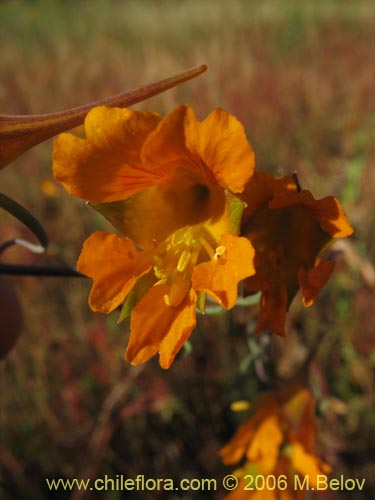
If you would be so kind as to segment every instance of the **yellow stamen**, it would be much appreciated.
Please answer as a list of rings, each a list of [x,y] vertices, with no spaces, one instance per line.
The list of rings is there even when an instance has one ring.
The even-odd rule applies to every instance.
[[[218,247],[217,247],[215,251],[215,254],[218,256],[220,256],[224,254],[226,250],[226,247],[222,245]]]
[[[157,281],[153,286],[156,286],[162,284],[166,284],[166,279],[161,279]]]
[[[220,259],[218,258],[224,255],[226,251],[226,247],[222,245],[218,247],[217,247],[215,251],[215,253],[213,259],[216,262]]]
[[[177,266],[177,271],[179,272],[183,272],[186,268],[190,260],[192,255],[190,251],[185,250],[184,249],[179,258]]]
[[[214,257],[214,252],[212,248],[205,238],[201,237],[198,238],[198,239],[201,244],[206,251],[210,258],[211,259],[215,258]]]
[[[211,260],[215,258],[216,254],[222,255],[227,249],[222,246],[218,247],[215,255],[214,247],[210,239],[210,235],[205,229],[200,226],[183,227],[174,233],[157,249],[157,253],[154,256],[154,271],[156,278],[158,278],[157,284],[167,284],[170,288],[168,294],[164,296],[164,301],[167,306],[174,307],[178,307],[186,296],[191,286],[192,273],[195,266],[203,261],[208,261],[207,256]],[[205,310],[205,294],[201,293],[198,297],[198,308],[203,314]],[[206,255],[202,256],[202,249]]]
[[[163,281],[167,279],[167,276],[164,270],[158,266],[154,266],[154,273],[155,275],[158,279]]]

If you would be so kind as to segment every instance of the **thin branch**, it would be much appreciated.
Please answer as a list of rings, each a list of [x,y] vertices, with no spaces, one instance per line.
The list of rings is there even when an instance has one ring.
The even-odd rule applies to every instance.
[[[14,275],[18,275],[46,277],[75,277],[86,278],[86,276],[78,271],[72,267],[66,266],[56,266],[34,265],[12,264],[0,264],[0,274]]]

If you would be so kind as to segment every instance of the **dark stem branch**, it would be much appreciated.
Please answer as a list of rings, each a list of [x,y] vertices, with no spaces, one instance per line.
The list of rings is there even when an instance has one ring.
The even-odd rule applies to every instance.
[[[71,267],[67,266],[52,266],[34,265],[12,264],[0,264],[0,274],[17,275],[37,276],[50,277],[77,277],[86,278],[86,276],[75,269]]]

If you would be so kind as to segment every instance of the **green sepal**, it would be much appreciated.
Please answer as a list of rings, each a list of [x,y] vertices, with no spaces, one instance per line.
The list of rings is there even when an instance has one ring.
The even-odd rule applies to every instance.
[[[206,304],[206,300],[207,294],[204,292],[197,292],[197,308],[200,312],[201,314],[205,314]]]
[[[226,314],[227,311],[219,305],[210,305],[206,307],[205,311],[205,315],[212,316],[218,316]]]
[[[122,322],[130,316],[134,308],[152,286],[155,284],[156,278],[153,272],[151,272],[138,279],[138,280],[129,293],[126,298],[124,302],[117,322],[118,324]]]
[[[118,230],[123,234],[125,234],[125,223],[124,225],[126,206],[126,200],[119,200],[121,201],[99,203],[93,202],[87,202],[87,205],[93,208],[98,212],[109,222]]]
[[[136,304],[136,296],[135,292],[134,287],[133,288],[129,293],[124,302],[121,310],[120,315],[117,321],[117,324],[119,324],[125,320],[129,317],[130,317],[132,311]]]
[[[230,229],[233,234],[240,234],[241,222],[242,215],[246,205],[241,199],[226,190],[226,196],[228,211],[230,222]]]

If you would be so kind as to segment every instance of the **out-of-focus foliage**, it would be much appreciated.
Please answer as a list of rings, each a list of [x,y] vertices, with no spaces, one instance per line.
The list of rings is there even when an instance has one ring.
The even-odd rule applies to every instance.
[[[337,263],[336,272],[313,307],[305,311],[296,300],[289,315],[286,338],[274,340],[280,375],[291,376],[316,338],[322,335],[311,372],[311,382],[319,401],[321,454],[336,474],[367,479],[368,488],[375,477],[370,448],[375,425],[372,403],[374,395],[373,372],[375,363],[373,315],[374,303],[371,268],[365,262],[375,254],[374,84],[374,7],[372,1],[266,1],[227,0],[133,1],[98,0],[76,2],[11,0],[0,3],[0,113],[28,114],[57,111],[168,76],[195,64],[207,63],[209,71],[196,80],[135,106],[164,113],[186,101],[203,117],[219,105],[242,120],[255,151],[258,167],[276,174],[289,174],[297,169],[302,186],[312,191],[316,197],[338,196],[356,232]],[[203,317],[191,339],[192,354],[186,350],[168,372],[161,371],[156,361],[136,369],[124,363],[123,352],[128,333],[126,325],[116,326],[114,317],[94,316],[86,306],[90,283],[86,280],[13,278],[24,308],[24,332],[16,348],[1,366],[0,463],[6,498],[29,499],[31,490],[38,499],[49,498],[44,477],[134,476],[184,478],[215,477],[219,480],[231,471],[221,465],[218,451],[245,418],[230,411],[230,403],[239,399],[251,399],[264,388],[256,377],[252,362],[259,342],[253,336],[258,309],[239,307],[229,315]],[[92,231],[110,229],[104,219],[53,183],[51,169],[51,143],[28,152],[0,174],[0,189],[30,209],[45,225],[51,242],[47,256],[31,256],[23,249],[9,249],[1,257],[8,262],[75,263],[83,242]],[[2,211],[0,215],[0,241],[24,233],[24,229]],[[122,498],[119,492],[98,493],[88,498]],[[346,499],[366,499],[368,493],[346,492]],[[133,494],[131,498],[157,498],[156,492]],[[222,491],[206,493],[206,498],[222,498]],[[342,498],[341,493],[330,492],[326,499]],[[196,492],[175,498],[200,498]],[[62,489],[54,498],[70,498]],[[160,493],[159,498],[173,498],[169,493]]]

